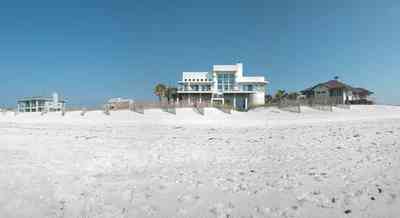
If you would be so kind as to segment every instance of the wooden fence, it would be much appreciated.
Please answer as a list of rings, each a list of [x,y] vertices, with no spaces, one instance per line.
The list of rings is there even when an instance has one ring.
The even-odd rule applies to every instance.
[[[330,102],[329,98],[310,98],[302,100],[301,101],[300,105],[305,105],[317,110],[325,111],[329,111],[332,112],[333,110],[331,100]]]
[[[278,104],[278,108],[281,110],[297,113],[301,113],[301,111],[300,102],[296,100],[285,99],[281,99]]]

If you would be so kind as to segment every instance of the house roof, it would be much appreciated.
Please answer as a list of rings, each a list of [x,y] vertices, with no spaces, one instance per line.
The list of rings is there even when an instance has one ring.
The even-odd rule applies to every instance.
[[[324,83],[320,83],[314,86],[309,88],[302,91],[300,92],[307,92],[311,91],[317,87],[324,86],[328,88],[329,89],[336,89],[341,88],[350,89],[354,89],[351,86],[341,82],[337,80],[331,80],[329,81]]]
[[[26,97],[18,99],[17,102],[32,101],[37,101],[35,100],[42,101],[53,101],[53,98],[51,97],[38,96],[35,96],[31,97]],[[67,102],[63,99],[60,99],[59,101],[60,103],[64,103]]]
[[[268,80],[267,82],[263,76],[244,76],[246,77],[242,77],[237,80],[238,83],[269,83]]]
[[[352,87],[348,85],[337,80],[331,80],[329,81],[318,85],[316,86],[320,86],[321,85],[326,87],[330,89],[335,89],[339,88],[352,89]]]
[[[366,89],[362,88],[353,88],[353,93],[358,94],[364,94],[369,95],[374,94],[374,93]]]
[[[304,94],[305,93],[310,92],[317,87],[324,86],[328,88],[329,89],[337,89],[342,88],[350,90],[354,93],[357,94],[363,94],[370,95],[374,93],[364,88],[354,88],[349,85],[346,84],[337,80],[330,80],[330,81],[323,83],[321,83],[309,88],[302,91],[300,92]]]

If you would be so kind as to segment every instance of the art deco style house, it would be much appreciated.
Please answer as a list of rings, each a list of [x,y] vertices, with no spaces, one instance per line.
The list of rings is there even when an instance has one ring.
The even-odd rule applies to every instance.
[[[53,97],[28,97],[20,99],[17,102],[17,108],[18,112],[44,112],[61,111],[65,110],[65,100],[61,100],[58,95],[57,93],[53,93]]]
[[[214,65],[210,72],[182,72],[182,80],[178,82],[178,101],[182,103],[189,104],[209,103],[231,105],[234,109],[241,110],[245,110],[252,106],[265,104],[265,100],[266,86],[269,82],[262,76],[243,76],[243,63],[239,63],[235,65]]]

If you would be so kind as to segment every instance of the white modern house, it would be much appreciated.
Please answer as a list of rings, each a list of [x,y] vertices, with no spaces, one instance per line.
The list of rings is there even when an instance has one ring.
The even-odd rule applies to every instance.
[[[17,100],[17,108],[18,112],[44,112],[61,111],[65,110],[65,105],[66,101],[59,98],[58,94],[57,93],[53,93],[52,97],[27,97]]]
[[[234,109],[241,110],[245,110],[252,106],[265,104],[265,99],[266,87],[269,82],[262,76],[243,76],[243,63],[238,63],[234,65],[214,65],[210,72],[182,72],[182,81],[178,81],[178,101],[188,104],[210,103],[231,105]]]

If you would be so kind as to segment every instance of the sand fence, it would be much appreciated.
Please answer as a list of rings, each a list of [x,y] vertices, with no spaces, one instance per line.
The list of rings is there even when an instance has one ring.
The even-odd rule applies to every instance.
[[[282,99],[281,99],[278,104],[278,108],[281,110],[286,111],[297,113],[301,113],[301,111],[300,102],[298,100]]]
[[[209,105],[202,103],[198,104],[195,104],[193,108],[193,110],[197,113],[201,115],[205,115],[205,107],[206,107]]]
[[[351,109],[351,105],[346,103],[341,97],[331,96],[327,97],[309,97],[311,98],[293,100],[289,99],[281,99],[278,104],[278,108],[284,111],[287,111],[297,113],[301,113],[301,106],[307,106],[317,110],[324,111],[332,112],[333,111],[333,107],[335,107],[343,109]]]
[[[216,104],[212,104],[204,102],[200,103],[194,103],[190,104],[186,102],[178,102],[180,103],[172,102],[140,102],[135,102],[134,105],[135,108],[140,108],[143,114],[145,110],[152,109],[160,109],[165,112],[172,114],[176,114],[178,108],[192,108],[194,112],[198,113],[200,115],[205,115],[205,108],[210,107],[216,108],[217,109],[225,113],[230,114],[232,113],[232,107],[230,106]]]
[[[332,112],[333,110],[333,106],[329,98],[316,98],[312,97],[312,98],[303,99],[299,100],[301,105],[306,106],[308,106],[314,109],[322,111],[327,111]]]

